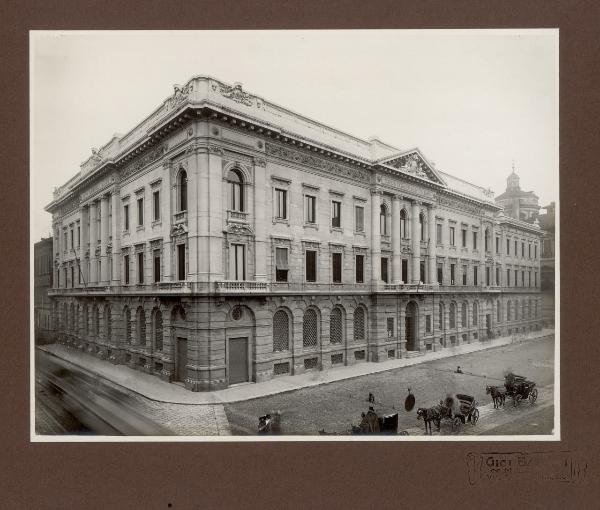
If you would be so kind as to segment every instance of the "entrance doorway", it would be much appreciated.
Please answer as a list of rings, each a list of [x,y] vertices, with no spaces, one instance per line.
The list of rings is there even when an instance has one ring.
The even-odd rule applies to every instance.
[[[405,333],[406,347],[407,351],[414,351],[418,350],[417,339],[417,311],[415,302],[410,302],[407,306],[406,310],[405,319]]]
[[[186,371],[187,359],[187,338],[177,337],[176,348],[175,373],[175,380],[184,383],[187,375]]]
[[[228,343],[229,347],[228,363],[229,383],[230,385],[249,381],[248,358],[248,337],[239,337],[237,338],[230,338]]]

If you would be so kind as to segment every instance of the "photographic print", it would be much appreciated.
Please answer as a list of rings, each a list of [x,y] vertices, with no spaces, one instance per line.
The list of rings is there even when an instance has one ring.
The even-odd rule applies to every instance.
[[[558,81],[558,29],[515,30],[141,31],[30,31],[31,167],[31,441],[175,441],[380,440],[390,441],[559,440]]]

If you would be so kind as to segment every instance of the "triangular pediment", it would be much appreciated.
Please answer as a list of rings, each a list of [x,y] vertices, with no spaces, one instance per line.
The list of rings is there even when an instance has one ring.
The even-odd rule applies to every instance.
[[[393,168],[407,174],[422,178],[441,185],[446,185],[445,181],[421,153],[419,149],[412,149],[386,158],[380,161],[379,164],[385,166]]]

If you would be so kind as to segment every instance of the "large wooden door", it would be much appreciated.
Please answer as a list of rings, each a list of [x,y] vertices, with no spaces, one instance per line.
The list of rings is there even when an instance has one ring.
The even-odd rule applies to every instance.
[[[229,338],[229,345],[228,367],[229,371],[229,385],[249,381],[248,360],[248,337],[240,337],[238,338]]]
[[[186,377],[187,353],[187,339],[178,337],[176,347],[177,348],[175,366],[175,380],[178,381],[184,382]]]

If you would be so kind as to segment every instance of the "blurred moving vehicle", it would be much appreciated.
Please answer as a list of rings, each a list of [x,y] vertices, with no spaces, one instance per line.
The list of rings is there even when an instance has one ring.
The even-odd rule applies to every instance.
[[[153,436],[176,435],[172,432],[136,410],[134,401],[126,390],[107,384],[89,373],[59,358],[45,355],[36,357],[36,375],[37,381],[49,390],[52,394],[60,399],[65,410],[72,415],[90,430],[99,435]]]

